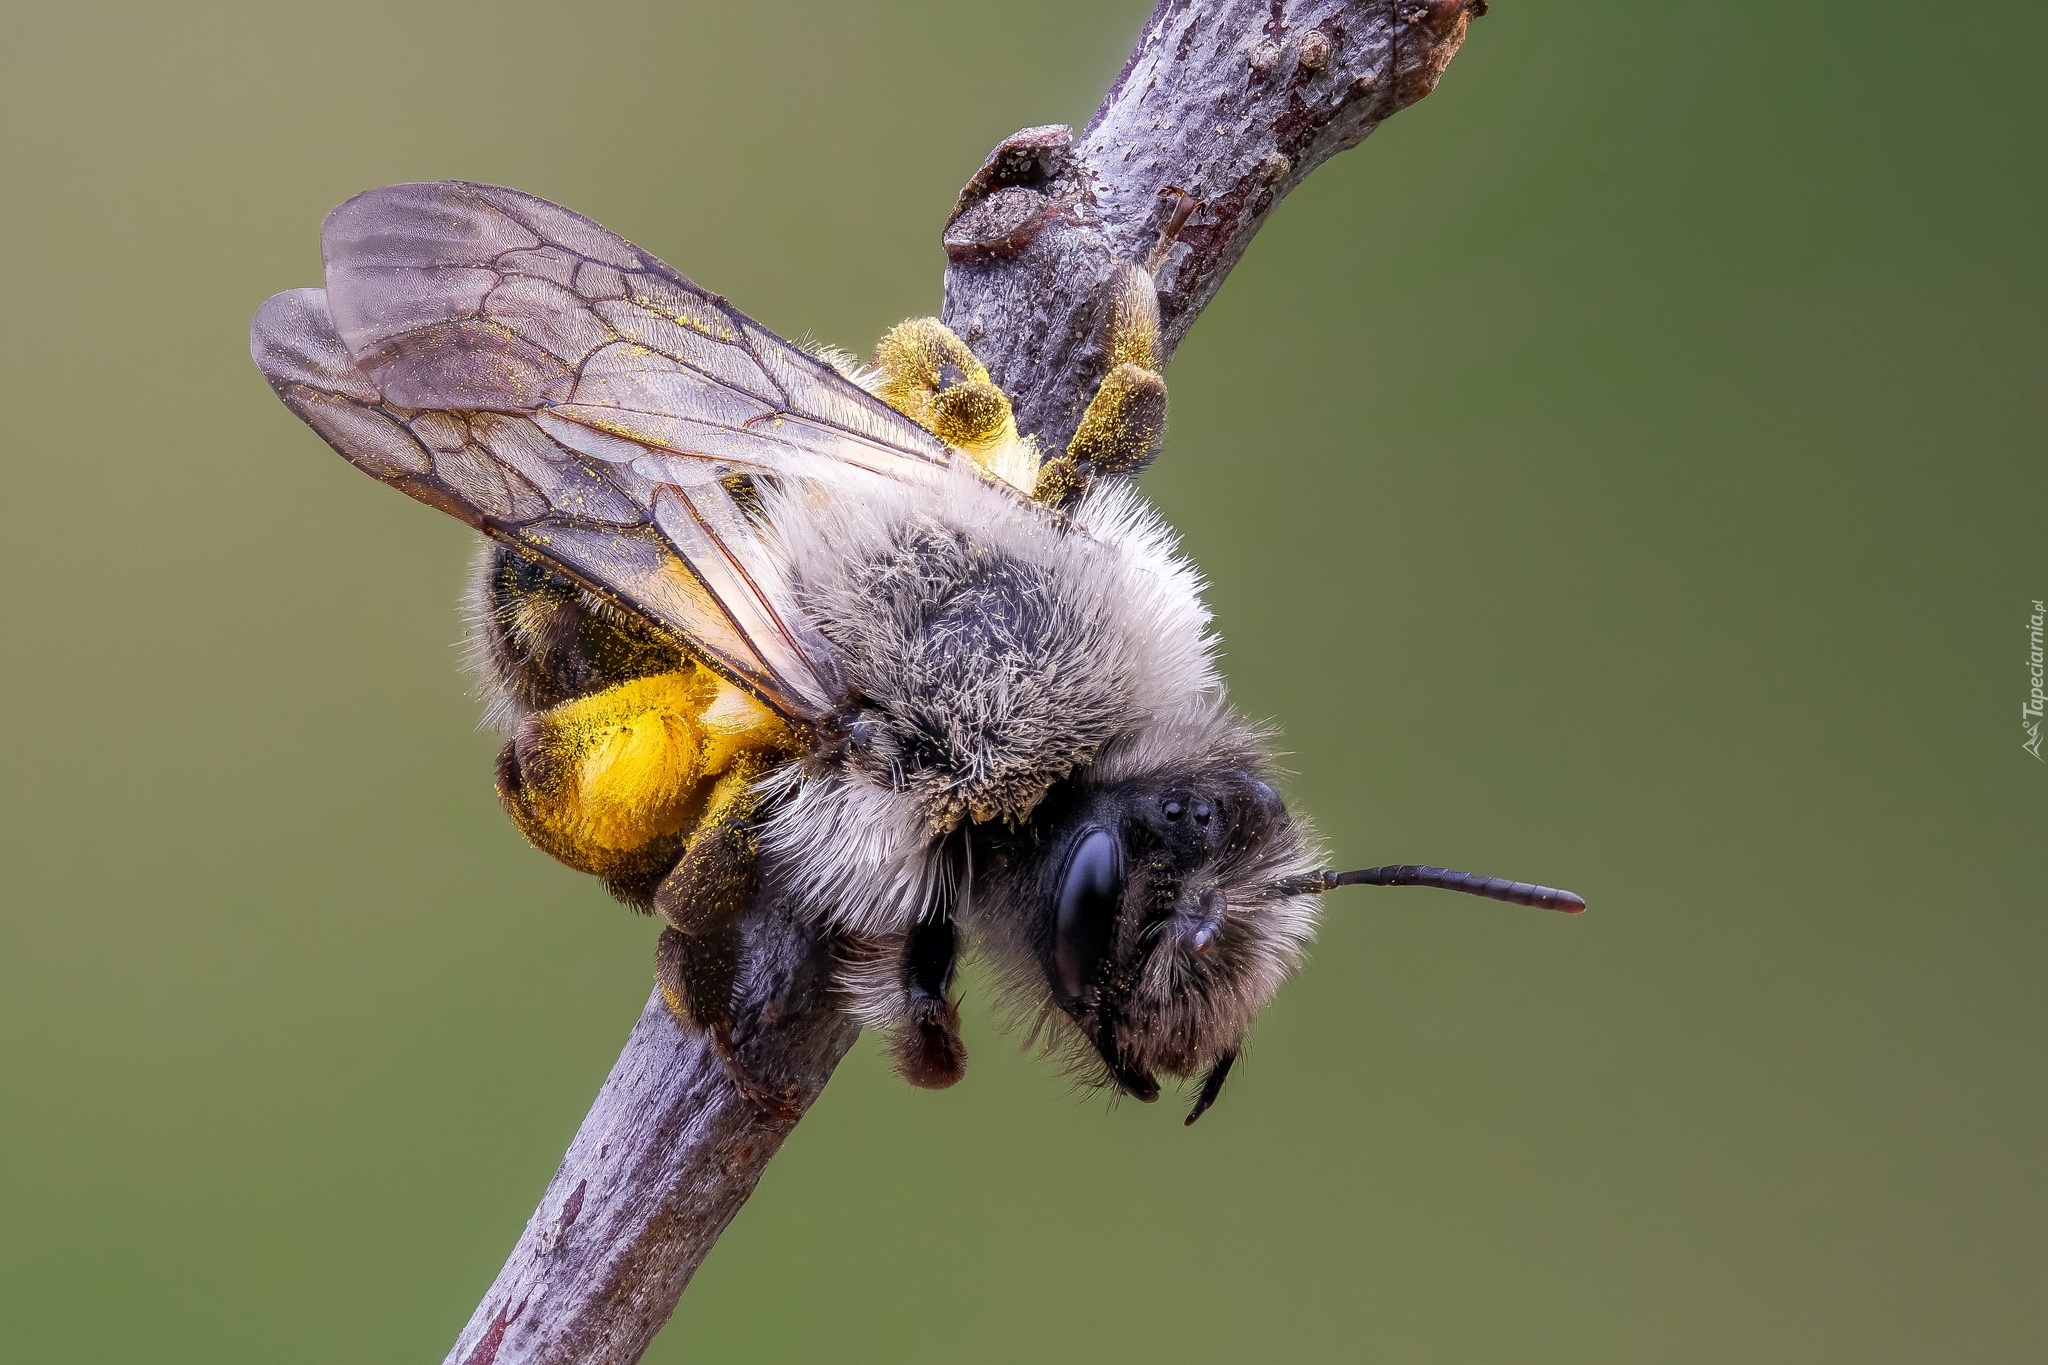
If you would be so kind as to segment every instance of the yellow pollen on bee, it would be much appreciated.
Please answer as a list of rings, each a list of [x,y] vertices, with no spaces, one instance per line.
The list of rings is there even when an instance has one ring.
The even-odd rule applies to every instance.
[[[782,721],[750,695],[699,666],[633,680],[543,712],[539,744],[543,757],[524,793],[525,801],[549,843],[581,850],[580,861],[600,865],[610,853],[638,848],[692,826],[703,814],[718,782],[749,763],[750,756],[785,748],[789,737]]]

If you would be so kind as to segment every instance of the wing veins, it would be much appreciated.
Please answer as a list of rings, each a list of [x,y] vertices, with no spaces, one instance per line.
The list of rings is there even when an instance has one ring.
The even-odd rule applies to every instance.
[[[572,372],[577,387],[583,382],[588,364],[611,345],[628,344],[659,356],[722,391],[768,407],[769,411],[735,428],[706,418],[693,418],[730,429],[745,430],[757,422],[781,418],[810,422],[764,357],[753,333],[772,334],[734,307],[724,295],[702,289],[660,260],[632,246],[642,263],[638,273],[654,275],[693,296],[717,312],[732,329],[732,341],[706,336],[710,344],[738,346],[776,395],[772,402],[761,394],[745,389],[692,361],[626,337],[600,315],[589,300],[570,288],[582,310],[609,334],[613,341],[590,349],[574,365]],[[832,367],[799,348],[788,346],[791,359],[811,364],[820,380],[845,384],[845,396],[864,406],[898,414]],[[619,268],[559,242],[521,216],[493,203],[492,207],[507,214],[543,244],[581,263],[615,270]],[[892,444],[864,433],[834,426],[839,434],[891,455],[906,455],[939,468],[946,463],[923,450]],[[548,279],[543,276],[505,264],[506,258],[535,250],[530,247],[511,247],[488,256],[486,267],[502,278]],[[658,317],[662,316],[628,293],[624,302]],[[561,405],[545,401],[523,411],[552,409]],[[696,453],[658,445],[666,453],[688,456]],[[478,320],[495,321],[493,315],[479,305]],[[512,409],[476,408],[480,411],[521,411]],[[642,412],[638,409],[613,408],[621,412]],[[608,405],[573,403],[593,407]]]
[[[813,723],[837,701],[842,660],[794,609],[787,572],[733,496],[727,475],[853,481],[882,477],[917,487],[956,463],[953,451],[816,355],[790,344],[644,250],[558,205],[497,187],[448,182],[374,190],[336,209],[321,233],[329,288],[280,294],[259,312],[251,347],[287,402],[356,465],[638,617],[799,725]],[[414,425],[436,412],[470,428],[460,451],[440,449],[448,434]],[[502,454],[480,418],[534,428]],[[442,269],[481,270],[476,284],[442,285]],[[329,402],[354,410],[366,424],[319,418]]]
[[[564,407],[591,409],[653,419],[670,419],[672,415],[639,408],[579,403],[559,404],[547,403],[528,411],[547,413],[558,420],[640,446],[651,452],[724,464],[746,465],[770,473],[784,473],[743,457],[720,455],[678,448],[637,431],[610,430],[562,411]],[[694,416],[680,419],[739,434],[754,435],[753,424],[760,422],[788,421],[816,431],[822,425],[797,409],[781,409],[755,416],[737,425],[708,417]],[[948,467],[944,462],[923,453],[892,446],[859,433],[835,427],[828,429],[842,440],[850,440],[886,458],[915,460],[936,470]],[[863,465],[853,465],[865,472],[886,476],[886,472]],[[799,453],[812,454],[797,446]]]
[[[520,538],[516,528],[489,517],[480,517],[477,527],[485,536],[521,555],[544,563],[549,570],[562,576],[669,639],[677,648],[798,725],[809,724],[808,717],[790,711],[788,699],[775,694],[773,669],[764,678],[737,664],[721,649],[707,641],[696,639],[654,616],[610,586],[582,570],[545,553],[542,549]],[[709,585],[685,562],[685,566],[742,639],[745,634]],[[617,526],[605,524],[579,527],[600,532],[617,532]],[[553,523],[543,521],[526,523],[525,527],[545,526]]]
[[[715,528],[706,519],[683,489],[674,489],[672,495],[683,504],[692,519],[716,548],[721,557],[755,597],[778,635],[794,656],[808,660],[803,647],[745,564],[726,544]],[[721,600],[720,608],[743,634],[745,629]],[[715,589],[706,581],[705,587],[716,596]],[[824,680],[820,677],[819,681],[822,692]]]

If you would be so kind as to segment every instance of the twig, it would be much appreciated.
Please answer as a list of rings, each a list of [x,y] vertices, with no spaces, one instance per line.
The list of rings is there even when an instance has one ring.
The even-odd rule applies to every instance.
[[[1063,448],[1105,366],[1101,330],[1108,277],[1122,261],[1152,266],[1159,287],[1165,351],[1170,354],[1283,195],[1332,154],[1357,144],[1385,117],[1430,92],[1485,0],[1210,0],[1163,0],[1094,118],[1076,141],[1067,128],[1035,128],[1006,139],[967,186],[946,229],[945,320],[976,348],[1015,403],[1021,427],[1051,451]],[[446,1359],[449,1365],[632,1365],[669,1317],[695,1270],[752,1190],[788,1131],[735,1092],[716,1050],[672,1021],[657,994],[651,999],[511,1256]],[[810,1106],[858,1032],[829,991],[829,955],[791,906],[765,905],[748,925],[735,1031],[748,1074]]]
[[[1105,368],[1103,326],[1110,275],[1120,263],[1150,264],[1156,252],[1165,353],[1170,354],[1283,196],[1329,157],[1361,142],[1381,120],[1432,91],[1485,0],[1396,0],[1380,3],[1165,0],[1154,13],[1116,83],[1076,141],[1064,127],[1031,128],[1004,141],[965,190],[944,238],[949,256],[943,319],[974,348],[1015,403],[1020,429],[1038,435],[1043,449],[1063,450]]]
[[[676,1024],[657,991],[650,999],[540,1203],[492,1288],[445,1359],[461,1365],[637,1361],[670,1315],[699,1264],[749,1195],[789,1131],[735,1091],[718,1051]],[[829,957],[787,907],[767,906],[754,916],[746,931],[745,970],[736,995],[736,1039],[747,1074],[809,1108],[859,1031],[828,992]]]

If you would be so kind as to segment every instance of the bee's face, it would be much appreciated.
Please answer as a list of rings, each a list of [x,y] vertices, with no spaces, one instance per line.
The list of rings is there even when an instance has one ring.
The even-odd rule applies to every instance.
[[[1055,792],[1033,822],[1027,853],[1011,857],[993,887],[1025,926],[1052,1004],[1075,1026],[1124,1091],[1146,1101],[1158,1095],[1157,1072],[1184,1077],[1215,1066],[1236,1052],[1252,1020],[1294,963],[1313,926],[1312,898],[1287,893],[1279,884],[1314,867],[1307,842],[1269,784],[1243,769],[1195,768]]]

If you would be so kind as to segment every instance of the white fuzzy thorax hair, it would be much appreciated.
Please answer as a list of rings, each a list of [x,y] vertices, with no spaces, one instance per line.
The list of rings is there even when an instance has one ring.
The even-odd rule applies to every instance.
[[[948,873],[938,845],[963,820],[1023,820],[1054,782],[1155,730],[1164,738],[1218,707],[1221,691],[1198,573],[1178,552],[1172,532],[1127,481],[1109,481],[1063,518],[963,470],[922,488],[862,484],[856,497],[816,485],[767,493],[765,539],[788,571],[799,611],[839,651],[873,728],[871,749],[847,762],[795,764],[779,772],[761,845],[777,872],[823,915],[859,933],[898,932],[925,911]]]

